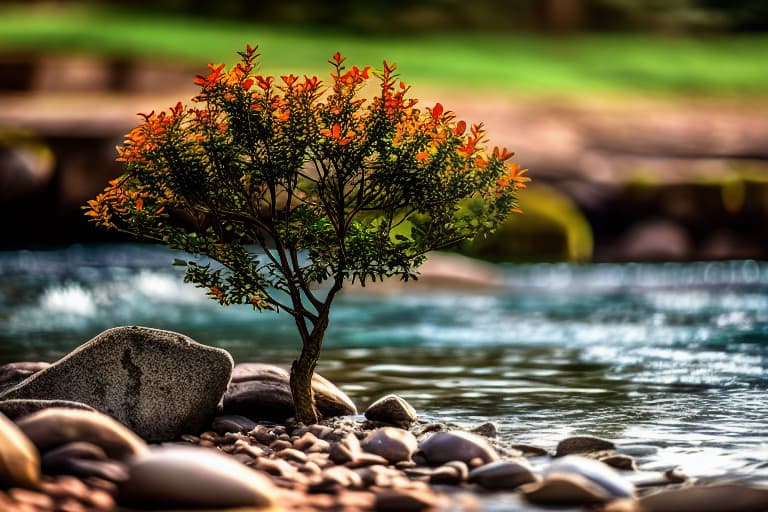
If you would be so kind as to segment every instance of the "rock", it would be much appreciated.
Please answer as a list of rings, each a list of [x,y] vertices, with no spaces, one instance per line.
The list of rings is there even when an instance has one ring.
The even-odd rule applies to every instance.
[[[427,489],[406,490],[404,489],[394,489],[377,493],[374,508],[378,512],[416,512],[435,509],[442,504],[442,500],[434,493]]]
[[[9,399],[27,398],[67,400],[84,403],[115,418],[148,441],[163,441],[175,439],[182,434],[199,432],[209,425],[229,381],[233,365],[232,358],[226,351],[202,345],[181,334],[141,327],[118,327],[103,332],[49,367],[35,374],[2,394],[0,398]]]
[[[450,431],[448,432],[436,432],[420,444],[419,448],[428,462],[433,465],[438,465],[455,460],[459,460],[468,464],[474,459],[480,459],[485,464],[496,461],[499,457],[496,451],[485,439],[474,434],[461,431]]]
[[[542,481],[525,485],[520,489],[529,501],[538,504],[550,505],[606,503],[614,498],[605,489],[579,474],[569,473],[553,473],[546,476]]]
[[[250,431],[257,427],[257,423],[249,418],[239,415],[220,415],[213,419],[211,428],[218,433],[222,435],[226,433],[233,432],[245,433]]]
[[[600,457],[597,460],[614,468],[629,471],[637,471],[637,465],[634,458],[628,455],[620,454],[611,454],[611,455]]]
[[[579,475],[585,478],[604,489],[613,498],[626,498],[633,497],[635,490],[633,484],[610,467],[603,463],[595,460],[575,455],[570,455],[559,459],[555,459],[543,472],[545,478],[551,474],[574,474]]]
[[[467,480],[469,471],[467,466],[464,462],[458,461],[451,461],[435,469],[429,476],[429,483],[432,485],[458,485]]]
[[[616,446],[613,442],[593,436],[575,436],[563,440],[558,443],[556,450],[555,457],[560,457],[568,455],[609,450],[615,450]]]
[[[472,433],[486,437],[493,438],[497,437],[498,431],[496,425],[490,422],[485,422],[469,430]]]
[[[665,471],[639,471],[632,474],[626,475],[627,479],[637,488],[642,487],[652,487],[665,486],[674,483],[681,483],[688,480],[688,476],[683,473],[680,467],[676,467]]]
[[[212,450],[195,447],[174,446],[157,448],[135,460],[129,467],[129,478],[120,485],[120,505],[137,505],[143,508],[214,508],[267,507],[273,505],[277,492],[268,478],[227,456]]]
[[[409,403],[399,396],[390,394],[377,400],[366,409],[364,413],[365,417],[369,420],[399,426],[406,427],[416,421],[417,417],[416,411]]]
[[[13,488],[8,490],[8,494],[16,503],[12,510],[15,512],[20,509],[25,512],[42,510],[46,511],[50,510],[54,510],[55,504],[53,498],[43,493],[22,488]],[[19,507],[19,504],[24,505]]]
[[[422,292],[458,291],[483,292],[498,290],[504,286],[504,275],[498,268],[486,262],[457,254],[443,253],[433,251],[426,260],[419,268],[419,279],[405,284],[399,279],[389,278],[373,283],[368,283],[363,287],[358,285],[344,286],[345,293],[388,295],[402,294],[404,284],[410,292],[416,289]]]
[[[34,445],[15,424],[0,413],[0,488],[17,487],[35,488],[40,481],[41,465],[38,451]]]
[[[413,455],[418,449],[418,443],[414,435],[407,430],[391,427],[383,427],[373,431],[368,434],[361,444],[362,449],[366,452],[381,456],[391,463],[410,460]]]
[[[127,466],[119,461],[109,460],[103,449],[93,444],[85,442],[73,442],[53,449],[45,453],[42,458],[42,470],[47,475],[58,475],[62,474],[73,475],[81,478],[96,477],[114,482],[124,481],[127,477]]]
[[[116,506],[113,495],[95,485],[91,486],[92,481],[87,485],[82,481],[72,476],[66,475],[62,475],[57,477],[47,479],[41,485],[41,490],[46,494],[59,500],[59,510],[69,510],[73,512],[83,510],[108,512],[115,510]],[[78,501],[84,505],[81,509],[71,505],[73,499]]]
[[[278,366],[258,363],[242,363],[235,366],[232,377],[232,381],[224,397],[224,412],[228,414],[240,414],[256,420],[281,421],[293,416],[294,412],[289,383],[290,375],[288,371]],[[327,417],[351,415],[358,414],[354,404],[346,394],[325,378],[315,372],[312,382],[317,407],[322,416]]]
[[[101,413],[74,409],[49,408],[27,416],[16,422],[19,428],[42,453],[65,444],[81,441],[89,442],[102,448],[108,457],[119,460],[124,460],[130,457],[146,453],[148,449],[144,441],[117,421]]]
[[[509,448],[518,451],[523,456],[527,457],[531,457],[548,456],[549,452],[545,449],[540,447],[528,444],[520,443],[509,445]]]
[[[1,392],[13,386],[37,372],[49,367],[51,363],[43,362],[17,362],[13,363],[8,363],[0,366],[0,392]]]
[[[762,487],[754,487],[738,484],[717,484],[713,485],[685,487],[671,490],[665,490],[658,493],[645,496],[639,500],[640,508],[643,512],[677,512],[681,511],[692,512],[762,512],[768,509],[768,488]]]
[[[25,399],[0,400],[0,412],[6,415],[9,419],[14,420],[39,411],[52,407],[78,409],[90,411],[95,411],[95,409],[83,403],[64,400],[47,400]]]
[[[618,258],[627,261],[682,261],[690,259],[693,251],[691,237],[684,226],[674,221],[663,219],[652,219],[642,221],[628,229],[618,244]]]
[[[524,458],[516,461],[500,461],[489,463],[474,469],[469,473],[468,480],[471,483],[475,483],[487,490],[513,490],[522,485],[538,481],[540,478],[534,473],[532,468]]]

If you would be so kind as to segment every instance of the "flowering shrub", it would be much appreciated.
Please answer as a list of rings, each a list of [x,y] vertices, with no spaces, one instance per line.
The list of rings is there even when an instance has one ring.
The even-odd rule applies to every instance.
[[[488,150],[481,125],[469,126],[438,104],[420,110],[408,95],[409,87],[396,77],[395,66],[384,62],[382,70],[345,66],[345,59],[337,52],[329,62],[332,68],[329,86],[316,77],[254,75],[257,51],[249,45],[233,68],[210,65],[210,74],[194,79],[201,91],[189,108],[179,103],[167,111],[147,114],[118,151],[127,171],[86,206],[86,214],[103,227],[119,229],[190,253],[208,256],[214,263],[187,262],[186,280],[197,284],[222,305],[250,303],[255,309],[284,310],[293,316],[304,345],[291,370],[291,386],[298,419],[306,423],[317,422],[310,382],[328,323],[329,307],[346,279],[363,284],[387,277],[416,278],[415,270],[428,251],[449,246],[492,229],[511,212],[515,212],[514,191],[525,187],[525,171],[509,161],[513,154],[504,149]],[[364,95],[372,82],[376,88],[370,100]]]

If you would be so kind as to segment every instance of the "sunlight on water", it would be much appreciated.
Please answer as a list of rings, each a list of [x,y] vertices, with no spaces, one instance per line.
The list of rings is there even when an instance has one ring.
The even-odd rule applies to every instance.
[[[95,316],[97,309],[92,293],[78,284],[73,284],[60,287],[47,288],[40,299],[40,311],[50,315],[72,315],[84,317]]]
[[[386,393],[399,393],[427,417],[470,425],[490,419],[498,424],[504,437],[552,448],[565,436],[584,433],[612,438],[646,468],[681,465],[692,474],[745,473],[768,480],[768,422],[764,398],[768,385],[768,264],[745,262],[644,265],[578,265],[556,264],[502,266],[507,287],[494,293],[442,291],[434,295],[405,289],[401,295],[343,294],[336,303],[319,371],[341,386],[361,408]],[[110,246],[43,252],[0,252],[0,361],[56,359],[102,330],[117,325],[138,324],[181,331],[202,342],[227,348],[239,362],[248,360],[288,364],[299,347],[291,318],[286,314],[256,313],[247,307],[222,308],[192,285],[183,283],[180,270],[169,265],[175,255],[158,247]]]

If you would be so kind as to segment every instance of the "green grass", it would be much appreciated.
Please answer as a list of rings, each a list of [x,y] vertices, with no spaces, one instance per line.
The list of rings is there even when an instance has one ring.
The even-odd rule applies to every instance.
[[[263,71],[269,73],[291,72],[326,73],[325,61],[338,49],[355,64],[379,66],[383,58],[397,62],[402,75],[408,82],[466,90],[498,90],[549,94],[620,93],[652,93],[677,95],[768,96],[768,36],[695,39],[646,37],[639,35],[587,35],[564,39],[530,34],[474,34],[462,33],[400,37],[368,37],[311,29],[281,28],[249,23],[153,15],[107,9],[19,7],[0,11],[0,49],[46,50],[55,52],[76,51],[125,54],[186,60],[194,62],[234,62],[235,52],[249,42],[259,44],[263,55]]]

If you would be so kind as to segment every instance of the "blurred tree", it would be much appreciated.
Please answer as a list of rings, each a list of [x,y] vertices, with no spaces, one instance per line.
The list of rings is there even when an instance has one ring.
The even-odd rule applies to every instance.
[[[761,0],[475,0],[421,0],[417,2],[404,0],[283,0],[274,3],[263,0],[220,0],[213,2],[198,0],[80,0],[109,6],[120,5],[134,9],[184,13],[195,15],[253,19],[264,23],[301,24],[329,27],[366,33],[393,33],[462,30],[541,30],[563,32],[578,30],[646,30],[678,32],[704,30],[759,31],[768,29],[768,2]],[[0,4],[13,3],[7,0],[0,0]]]

